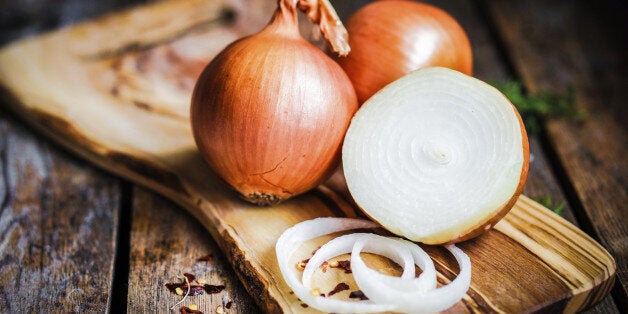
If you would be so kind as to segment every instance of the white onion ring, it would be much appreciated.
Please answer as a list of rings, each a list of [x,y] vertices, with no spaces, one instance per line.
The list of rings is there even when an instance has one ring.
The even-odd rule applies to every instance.
[[[374,245],[374,243],[366,242],[370,239],[361,238],[354,244],[351,256],[351,263],[355,281],[367,297],[375,302],[396,304],[400,294],[407,294],[408,291],[419,293],[436,288],[436,273],[433,262],[427,253],[417,245],[409,241],[398,239],[396,241],[410,250],[413,257],[413,262],[424,271],[418,278],[411,277],[410,279],[402,277],[388,276],[367,267],[360,256],[361,251],[372,252],[368,249]],[[385,254],[378,254],[384,256],[391,257]]]
[[[311,295],[310,290],[301,283],[294,272],[294,267],[289,267],[288,262],[290,257],[302,243],[311,239],[327,234],[354,229],[367,228],[376,228],[378,225],[370,221],[360,219],[344,218],[317,218],[299,223],[288,229],[281,235],[276,244],[276,253],[280,270],[286,282],[290,287],[298,298],[310,306],[321,311],[341,313],[359,313],[382,312],[392,310],[393,306],[381,304],[376,304],[371,301],[361,301],[357,302],[340,300]]]
[[[315,270],[327,260],[336,256],[347,253],[351,253],[352,249],[357,241],[361,240],[365,240],[372,246],[367,247],[365,251],[371,253],[388,257],[396,263],[403,266],[404,271],[401,278],[408,279],[414,279],[415,275],[414,260],[410,250],[403,244],[393,239],[369,233],[355,233],[341,236],[331,240],[319,248],[316,252],[309,260],[303,272],[302,281],[304,286],[309,288],[311,280]]]
[[[471,265],[468,256],[452,244],[445,247],[453,254],[460,265],[460,275],[447,285],[435,289],[435,273],[433,274],[434,282],[434,286],[430,289],[424,286],[414,290],[405,288],[400,285],[385,285],[379,278],[380,274],[366,266],[359,255],[363,246],[369,245],[359,240],[354,246],[351,257],[351,262],[354,279],[364,294],[370,299],[378,303],[396,305],[395,310],[401,312],[424,313],[431,313],[445,310],[457,303],[464,295],[470,286],[471,271],[470,270]],[[423,273],[422,276],[427,274]]]
[[[326,234],[353,229],[379,227],[375,223],[366,220],[346,218],[319,218],[299,223],[285,231],[277,241],[276,250],[279,265],[282,275],[297,297],[311,307],[323,311],[341,313],[365,313],[389,311],[423,313],[443,311],[452,306],[462,298],[470,286],[471,274],[470,258],[454,245],[444,246],[453,254],[460,266],[460,273],[452,282],[440,288],[436,288],[436,274],[433,263],[427,254],[417,245],[406,240],[390,238],[367,233],[345,235],[334,239],[319,248],[309,261],[303,273],[302,283],[299,281],[295,272],[288,264],[289,258],[303,242]],[[359,287],[369,299],[361,301],[346,301],[315,296],[310,293],[311,280],[314,272],[326,259],[351,251],[351,261],[354,278]],[[366,266],[360,256],[361,251],[369,252],[388,257],[404,267],[402,277],[387,276],[371,269]],[[414,278],[414,264],[419,266],[423,271],[419,278]]]

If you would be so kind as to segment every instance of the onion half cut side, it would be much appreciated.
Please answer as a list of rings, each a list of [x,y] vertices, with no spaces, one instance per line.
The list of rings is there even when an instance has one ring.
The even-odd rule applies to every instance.
[[[379,226],[367,220],[344,218],[319,218],[299,223],[285,231],[280,237],[276,245],[276,252],[280,269],[284,278],[297,297],[303,302],[320,311],[339,313],[368,313],[388,311],[418,313],[430,313],[447,309],[460,300],[469,288],[471,277],[471,264],[468,256],[452,244],[446,246],[456,259],[460,267],[459,275],[449,284],[436,288],[436,270],[430,257],[421,247],[414,243],[400,238],[382,236],[370,233],[354,233],[336,237],[320,247],[309,260],[303,272],[301,282],[297,276],[294,268],[288,265],[291,256],[303,242],[328,233],[361,228],[373,228]],[[331,258],[346,253],[351,253],[351,269],[356,283],[369,300],[349,301],[321,296],[319,289],[312,289],[311,284],[314,273],[324,262]],[[386,275],[366,266],[360,255],[361,252],[368,252],[389,258],[404,268],[400,277]],[[422,273],[415,279],[415,265],[422,269]]]
[[[346,134],[342,152],[344,172],[349,190],[355,201],[367,215],[390,231],[413,241],[429,244],[455,243],[474,237],[491,228],[511,209],[523,188],[528,173],[529,155],[527,135],[518,112],[506,97],[493,87],[479,80],[450,69],[438,67],[428,67],[412,72],[388,85],[364,103],[354,117]]]

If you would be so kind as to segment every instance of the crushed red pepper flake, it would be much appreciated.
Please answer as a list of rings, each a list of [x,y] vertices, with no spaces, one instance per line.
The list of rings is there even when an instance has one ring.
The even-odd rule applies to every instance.
[[[184,273],[184,276],[187,277],[187,278],[189,282],[193,282],[196,278],[196,276],[190,273]]]
[[[190,291],[189,295],[191,296],[202,295],[204,290],[203,286],[197,285],[191,285],[190,287]]]
[[[225,307],[226,309],[230,309],[232,307],[233,303],[233,301],[229,300],[231,301],[228,301],[225,305]]]
[[[203,287],[205,291],[209,294],[214,294],[218,293],[222,291],[226,288],[225,285],[215,285],[205,284]]]
[[[324,261],[321,265],[323,273],[326,273],[328,268],[329,263],[326,261]]]
[[[189,308],[189,307],[184,306],[180,308],[180,313],[183,314],[193,314],[191,313],[203,314],[203,312],[199,310],[194,310]]]
[[[351,264],[349,260],[340,260],[342,261],[338,261],[338,268],[344,269],[344,272],[348,274],[351,273],[352,273],[351,266]]]
[[[206,255],[202,256],[197,259],[198,262],[208,262],[213,260],[213,255],[211,254]]]
[[[361,300],[368,300],[368,299],[361,290],[358,290],[350,292],[349,297],[350,298],[357,298]]]
[[[177,294],[175,289],[179,288],[183,290],[183,291],[187,291],[189,285],[184,282],[179,282],[181,283],[169,283],[165,284],[165,287],[172,293]],[[190,285],[190,289],[189,296],[194,296],[198,295],[203,294],[203,286],[197,285]]]
[[[349,290],[349,286],[346,283],[342,282],[338,284],[337,284],[334,289],[327,294],[327,296],[331,296],[337,293],[345,290]]]
[[[310,306],[305,303],[301,303],[301,307],[306,308],[307,308],[309,307]]]

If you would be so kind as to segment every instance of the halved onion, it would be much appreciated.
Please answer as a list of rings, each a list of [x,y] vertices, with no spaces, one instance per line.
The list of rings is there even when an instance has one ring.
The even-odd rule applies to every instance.
[[[522,190],[527,176],[529,157],[527,135],[517,111],[504,95],[486,83],[456,71],[432,66],[415,71],[386,86],[372,97],[358,110],[346,134],[342,152],[344,172],[349,190],[355,201],[367,215],[392,232],[414,241],[430,244],[454,243],[477,236],[495,224],[511,209]]]
[[[460,272],[457,278],[445,286],[436,289],[436,272],[430,257],[418,245],[402,239],[385,237],[369,233],[355,233],[338,237],[321,246],[309,260],[303,272],[302,283],[298,280],[293,267],[289,267],[288,262],[293,252],[304,242],[324,234],[360,228],[372,228],[378,226],[370,221],[346,218],[318,218],[297,224],[284,232],[277,241],[276,250],[279,266],[285,280],[299,299],[314,308],[323,311],[341,313],[366,313],[388,311],[422,313],[445,310],[461,299],[470,286],[471,268],[469,257],[453,245],[448,245],[447,249],[451,251],[460,265]],[[350,252],[353,275],[358,286],[370,300],[354,301],[347,301],[312,295],[310,291],[312,278],[315,270],[327,259]],[[363,251],[385,256],[404,267],[401,277],[388,276],[366,266],[359,255]],[[419,277],[415,278],[415,264],[419,266],[423,271]]]

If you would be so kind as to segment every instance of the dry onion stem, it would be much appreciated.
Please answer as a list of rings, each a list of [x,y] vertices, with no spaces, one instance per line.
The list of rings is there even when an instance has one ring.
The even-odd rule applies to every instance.
[[[298,30],[297,9],[304,11],[307,17],[318,23],[333,50],[342,56],[349,51],[346,32],[328,1],[313,0],[280,0],[278,8],[268,26],[260,32],[232,43],[213,59],[200,76],[192,96],[191,117],[194,136],[199,150],[214,172],[246,200],[259,205],[271,205],[311,189],[329,177],[338,164],[342,139],[352,116],[357,109],[357,100],[351,83],[341,67],[323,52],[302,38]]]

